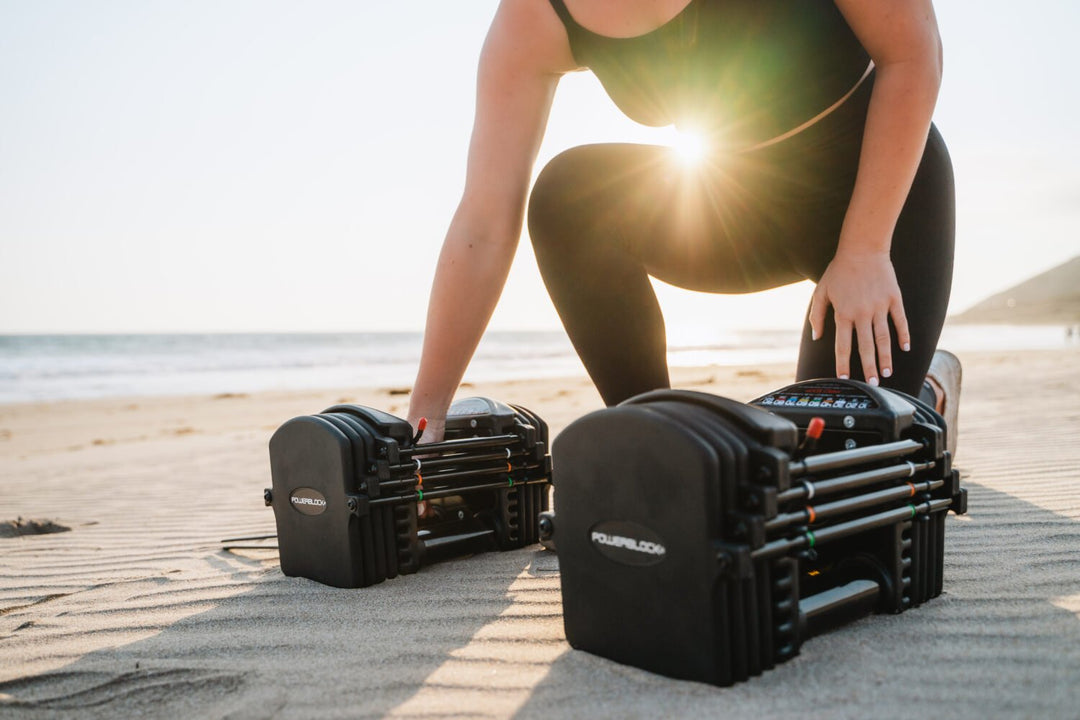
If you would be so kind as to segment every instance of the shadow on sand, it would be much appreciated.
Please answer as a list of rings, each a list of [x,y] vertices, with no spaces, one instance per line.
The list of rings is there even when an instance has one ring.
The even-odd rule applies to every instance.
[[[454,650],[467,645],[477,630],[499,616],[513,602],[507,590],[535,555],[527,550],[452,561],[421,570],[419,574],[356,590],[333,589],[308,580],[283,577],[277,568],[263,572],[259,563],[221,553],[205,558],[226,573],[257,576],[255,586],[171,625],[145,640],[91,653],[62,669],[1,684],[0,717],[27,719],[67,717],[92,718],[144,717],[257,718],[282,717],[380,717],[413,695]]]

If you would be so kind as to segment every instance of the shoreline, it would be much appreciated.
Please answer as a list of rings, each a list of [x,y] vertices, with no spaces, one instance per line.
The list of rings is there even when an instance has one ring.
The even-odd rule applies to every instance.
[[[0,406],[31,403],[135,397],[160,398],[203,395],[299,391],[317,393],[338,388],[377,387],[406,387],[414,381],[422,340],[420,333],[287,334],[252,334],[209,336],[201,334],[129,336],[38,336],[20,339],[0,336]],[[465,381],[485,383],[541,378],[556,380],[586,373],[564,333],[546,332],[498,332],[485,337],[466,373]],[[673,368],[730,367],[797,362],[799,331],[762,328],[754,331],[732,330],[669,338],[668,364]],[[947,325],[940,344],[957,352],[1001,352],[1015,348],[1046,350],[1080,347],[1080,334],[1058,325],[1021,326]]]

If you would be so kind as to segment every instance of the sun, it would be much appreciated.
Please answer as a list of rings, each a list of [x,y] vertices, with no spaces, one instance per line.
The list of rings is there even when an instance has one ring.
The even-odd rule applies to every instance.
[[[699,132],[687,130],[676,130],[669,142],[676,156],[682,164],[689,167],[700,164],[707,154],[708,144],[704,135]]]

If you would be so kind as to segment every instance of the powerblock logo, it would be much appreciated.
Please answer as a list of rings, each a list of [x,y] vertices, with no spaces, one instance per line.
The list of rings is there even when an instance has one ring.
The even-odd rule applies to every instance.
[[[299,512],[306,515],[318,515],[326,511],[327,503],[323,494],[312,488],[302,487],[294,490],[290,493],[290,502],[295,509]]]
[[[602,555],[611,560],[625,565],[644,566],[657,564],[665,559],[667,551],[663,541],[657,533],[639,524],[628,521],[605,521],[594,526],[590,531],[590,541]]]
[[[666,549],[661,545],[657,543],[618,535],[610,535],[595,531],[591,535],[592,542],[598,544],[607,546],[624,548],[638,552],[654,555],[662,556],[666,553]]]

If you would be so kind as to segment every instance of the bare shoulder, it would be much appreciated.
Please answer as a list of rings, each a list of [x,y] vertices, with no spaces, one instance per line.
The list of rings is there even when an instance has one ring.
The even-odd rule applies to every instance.
[[[533,71],[543,74],[561,74],[581,69],[573,58],[565,28],[549,0],[501,0],[485,42],[484,55],[486,60],[513,65],[516,71]]]

